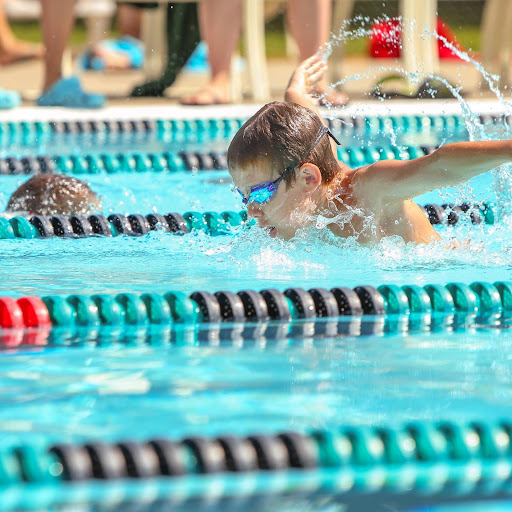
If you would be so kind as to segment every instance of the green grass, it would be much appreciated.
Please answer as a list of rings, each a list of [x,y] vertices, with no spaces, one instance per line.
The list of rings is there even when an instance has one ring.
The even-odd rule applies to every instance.
[[[40,23],[37,21],[28,21],[24,22],[18,21],[12,21],[10,24],[13,31],[16,36],[21,39],[33,42],[42,42],[42,33],[40,27]],[[77,20],[73,29],[70,41],[71,47],[82,47],[86,44],[87,38],[87,32],[85,24],[82,20]],[[117,33],[114,28],[113,32],[114,38]]]
[[[274,23],[267,26],[266,37],[266,46],[267,56],[272,57],[286,57],[286,45],[283,25],[278,23]],[[480,28],[477,26],[461,26],[452,28],[458,40],[467,50],[478,51],[480,47]],[[38,42],[42,39],[39,22],[34,21],[32,22],[12,22],[11,26],[16,36],[27,41]],[[87,34],[85,25],[82,20],[77,20],[72,33],[70,44],[77,48],[82,47],[86,44],[87,38]],[[368,42],[364,37],[346,42],[346,54],[350,56],[367,55]],[[112,34],[115,37],[117,33],[114,27]]]

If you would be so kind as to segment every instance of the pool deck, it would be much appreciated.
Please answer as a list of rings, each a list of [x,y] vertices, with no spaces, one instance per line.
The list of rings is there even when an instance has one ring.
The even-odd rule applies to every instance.
[[[142,71],[119,71],[101,72],[87,71],[80,74],[84,87],[91,92],[98,92],[107,95],[110,114],[114,111],[121,112],[130,107],[146,108],[160,112],[168,107],[175,106],[170,111],[181,117],[200,113],[207,117],[225,109],[221,107],[177,107],[180,97],[200,88],[208,79],[208,73],[195,73],[185,72],[180,75],[174,85],[167,90],[165,96],[160,98],[128,98],[129,91],[136,85],[143,83],[145,79]],[[393,59],[372,59],[361,57],[347,57],[344,63],[345,76],[349,77],[344,85],[343,91],[350,97],[350,104],[348,108],[337,109],[337,113],[344,111],[350,113],[358,109],[381,109],[386,105],[385,110],[418,110],[418,101],[409,99],[401,100],[395,99],[384,102],[370,98],[371,88],[380,77],[392,73],[394,68],[399,67],[399,62]],[[31,111],[30,117],[37,115],[34,111],[39,110],[45,118],[50,110],[54,117],[68,116],[74,117],[69,109],[33,109],[42,82],[43,68],[41,61],[34,60],[2,67],[0,87],[18,90],[23,96],[23,108],[0,112],[0,119],[17,118]],[[462,92],[466,100],[482,100],[485,105],[497,104],[497,96],[492,92],[481,88],[482,76],[474,64],[460,61],[446,61],[441,61],[441,75],[447,78],[453,83],[463,86]],[[269,59],[268,64],[271,92],[271,99],[281,99],[289,77],[296,63],[293,58],[286,59]],[[425,100],[421,102],[426,110],[443,108],[452,103],[457,104],[456,100]],[[248,112],[254,111],[255,103],[247,93],[242,101]],[[502,90],[505,100],[510,100],[510,87]],[[243,84],[247,79],[242,73]]]

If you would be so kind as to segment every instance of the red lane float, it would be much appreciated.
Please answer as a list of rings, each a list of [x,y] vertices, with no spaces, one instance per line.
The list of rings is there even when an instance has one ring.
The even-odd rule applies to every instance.
[[[30,296],[28,297],[23,297],[17,300],[17,302],[23,314],[24,327],[42,327],[51,326],[50,316],[47,308],[43,301],[38,297]]]
[[[7,329],[21,329],[25,327],[22,309],[18,303],[14,298],[10,297],[0,297],[0,327]]]

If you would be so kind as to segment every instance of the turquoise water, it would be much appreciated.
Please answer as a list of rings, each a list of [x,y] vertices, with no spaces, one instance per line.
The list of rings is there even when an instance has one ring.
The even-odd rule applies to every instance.
[[[313,287],[354,286],[365,284],[379,285],[384,283],[411,284],[507,280],[507,269],[512,261],[512,240],[508,223],[504,222],[494,226],[462,224],[440,229],[445,241],[432,246],[408,246],[392,239],[385,240],[375,248],[362,248],[352,241],[340,241],[329,236],[324,229],[304,233],[291,243],[273,240],[257,229],[241,230],[233,235],[212,237],[202,233],[194,233],[183,236],[154,232],[139,238],[119,237],[115,238],[4,240],[0,246],[0,257],[3,263],[0,292],[10,295],[134,291],[178,291],[261,289],[265,287],[284,289],[291,286]],[[204,173],[150,174],[144,179],[137,175],[97,175],[86,178],[102,197],[104,213],[132,213],[241,210],[239,199],[231,190],[229,175],[224,170]],[[418,199],[419,204],[429,203],[459,202],[463,199],[495,200],[491,175],[486,175],[473,180],[474,195],[454,189],[430,194]],[[0,208],[5,204],[10,193],[25,177],[3,177],[4,191],[0,196]],[[446,250],[446,243],[453,237],[468,243],[455,250]]]
[[[176,342],[169,332],[135,333],[102,338],[97,332],[55,333],[48,346],[4,347],[0,372],[0,431],[2,447],[24,442],[46,443],[67,441],[137,439],[273,432],[285,430],[335,429],[339,425],[398,425],[414,420],[495,420],[512,415],[512,331],[482,326],[416,334],[384,334],[382,327],[367,335],[310,336],[290,333],[275,340],[261,335],[222,341],[220,334],[204,335],[206,341],[190,344]],[[10,296],[85,293],[147,292],[260,289],[266,288],[355,286],[363,284],[412,284],[512,280],[512,235],[506,214],[496,225],[441,227],[443,243],[427,246],[406,245],[395,239],[385,239],[375,248],[361,248],[352,241],[340,241],[317,229],[302,233],[290,243],[273,240],[255,228],[216,238],[198,232],[181,236],[156,232],[137,238],[2,240],[0,246],[0,294]],[[102,197],[104,213],[132,213],[240,210],[226,171],[193,173],[92,176],[84,177]],[[416,199],[419,204],[486,200],[506,206],[506,190],[496,191],[497,180],[507,181],[507,169],[475,178],[469,187],[436,191]],[[26,178],[2,176],[0,209],[4,207],[11,192]],[[456,250],[445,249],[452,236],[464,241]],[[313,510],[331,510],[318,502]],[[303,507],[311,511],[313,501]]]
[[[307,431],[313,428],[335,429],[341,425],[382,425],[397,426],[412,420],[495,420],[512,415],[511,332],[483,330],[457,333],[438,333],[419,336],[373,336],[357,338],[292,339],[253,343],[189,346],[152,346],[119,344],[101,349],[84,341],[79,346],[48,349],[6,350],[2,353],[0,427],[3,443],[39,439],[58,441],[97,439],[112,440],[131,438],[142,439],[161,437],[181,438],[191,435],[245,434],[289,430]]]

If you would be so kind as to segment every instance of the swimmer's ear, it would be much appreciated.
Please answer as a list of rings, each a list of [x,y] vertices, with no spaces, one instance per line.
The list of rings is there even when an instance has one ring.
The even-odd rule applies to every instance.
[[[299,177],[306,191],[311,193],[315,190],[321,185],[322,181],[321,171],[318,166],[312,163],[304,163],[299,170]]]

